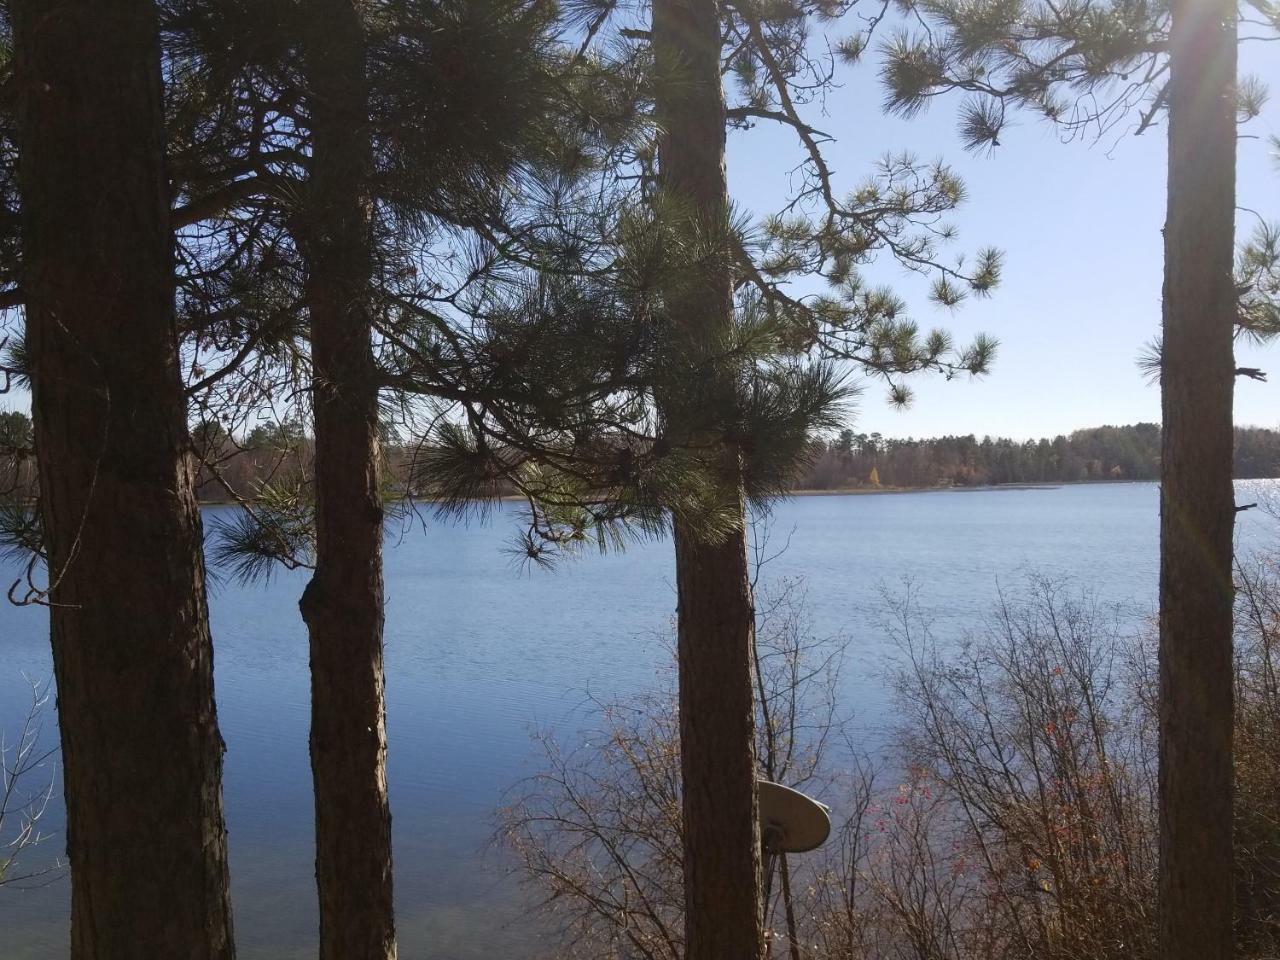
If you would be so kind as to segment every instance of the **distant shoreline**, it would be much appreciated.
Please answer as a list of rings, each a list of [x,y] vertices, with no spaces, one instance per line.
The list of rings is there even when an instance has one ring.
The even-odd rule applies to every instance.
[[[1074,486],[1129,483],[1154,483],[1156,480],[1112,480],[1081,481],[1029,482],[965,486],[961,485],[942,485],[922,487],[868,487],[825,489],[801,489],[790,491],[786,496],[806,497],[817,496],[869,495],[932,492],[979,492],[1059,489],[1066,486]]]
[[[801,489],[789,491],[786,496],[802,497],[893,494],[932,492],[983,492],[1031,490],[1052,490],[1067,487],[1136,484],[1159,484],[1158,478],[1145,479],[1104,479],[1069,481],[1030,482],[966,486],[962,485],[948,485],[921,487],[890,487],[872,488],[866,487],[829,489]],[[1280,477],[1235,477],[1232,482],[1277,481]]]
[[[862,495],[881,495],[932,492],[969,492],[1042,489],[1057,489],[1068,484],[1053,482],[1043,483],[1019,483],[973,486],[944,485],[923,487],[868,487],[825,489],[801,489],[789,491],[785,496],[808,497]]]
[[[922,487],[865,487],[822,489],[797,489],[786,492],[782,497],[820,497],[886,495],[921,493],[957,492],[966,493],[1012,491],[1053,490],[1071,486],[1084,486],[1144,483],[1159,483],[1154,479],[1133,480],[1129,479],[1099,479],[1095,480],[1044,482],[1030,482],[968,486],[956,485],[945,485]],[[231,500],[199,500],[200,506],[236,506],[238,502]],[[512,495],[505,495],[497,498],[500,502],[521,502],[523,497]],[[417,502],[426,504],[433,502],[424,498],[414,498]],[[1241,480],[1279,478],[1235,478]]]

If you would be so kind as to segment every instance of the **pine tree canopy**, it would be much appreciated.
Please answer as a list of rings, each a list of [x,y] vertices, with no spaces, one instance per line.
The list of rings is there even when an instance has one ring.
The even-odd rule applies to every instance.
[[[1140,134],[1160,122],[1167,107],[1169,8],[1164,2],[1010,0],[925,0],[908,4],[916,28],[904,28],[885,43],[881,78],[886,88],[886,108],[907,117],[917,114],[936,98],[955,92],[963,96],[958,109],[959,134],[970,150],[993,150],[1013,113],[1026,110],[1052,123],[1067,138],[1101,138],[1110,134]],[[1239,252],[1236,271],[1239,300],[1237,335],[1260,343],[1277,334],[1280,257],[1277,243],[1280,227],[1261,220]],[[1237,10],[1241,45],[1280,39],[1280,8],[1266,0],[1245,0]],[[1257,77],[1244,75],[1237,82],[1237,116],[1242,125],[1258,116],[1269,92]],[[1152,381],[1159,379],[1161,348],[1158,337],[1144,349],[1137,363]],[[1261,376],[1261,372],[1242,368],[1240,375]]]
[[[1054,123],[1065,136],[1101,137],[1114,130],[1140,133],[1159,120],[1167,105],[1169,4],[1144,0],[1072,0],[1063,4],[1045,0],[923,0],[907,4],[909,23],[884,44],[881,74],[886,90],[886,108],[905,116],[915,115],[933,99],[956,91],[964,96],[958,115],[961,140],[971,149],[988,149],[999,145],[999,137],[1013,110],[1025,109]],[[1239,6],[1240,43],[1249,44],[1273,39],[1280,30],[1280,8],[1266,0],[1244,0]],[[1238,112],[1242,122],[1258,115],[1268,92],[1256,77],[1244,76],[1238,83]]]
[[[381,0],[363,6],[370,115],[354,136],[369,137],[375,169],[366,189],[375,259],[370,291],[387,434],[418,440],[417,486],[448,508],[469,509],[510,485],[524,493],[532,515],[525,546],[613,542],[658,532],[671,515],[725,530],[713,465],[727,443],[742,457],[747,495],[763,502],[783,489],[816,434],[836,426],[864,374],[885,381],[893,403],[910,402],[909,374],[984,374],[997,347],[987,336],[959,346],[945,330],[923,328],[900,293],[866,280],[860,270],[883,256],[929,278],[929,301],[948,310],[991,292],[1000,279],[1001,255],[990,248],[968,258],[947,252],[955,235],[945,218],[965,200],[963,184],[945,163],[888,153],[861,182],[840,183],[822,152],[833,136],[808,122],[837,77],[869,45],[878,19],[861,35],[833,39],[839,58],[815,55],[815,30],[834,29],[853,4],[826,1],[724,5],[722,59],[731,129],[778,123],[797,137],[795,187],[773,214],[752,221],[727,210],[721,223],[696,217],[657,189],[655,91],[682,78],[655,74],[644,10],[618,2],[583,0],[556,8],[523,0]],[[224,556],[241,575],[263,572],[256,564],[235,568],[233,547],[307,564],[311,485],[305,470],[254,489],[234,489],[226,469],[259,419],[306,416],[311,381],[303,291],[309,206],[311,100],[299,49],[306,25],[294,0],[166,0],[161,4],[182,359],[193,421],[219,425],[232,444],[196,444],[207,468],[267,531],[227,530]],[[715,263],[733,274],[736,310],[732,330],[695,350],[673,335],[663,300]],[[731,372],[732,392],[704,389],[709,371]]]
[[[655,191],[654,85],[681,80],[655,76],[642,12],[617,3],[568,4],[554,23],[540,8],[511,3],[435,4],[389,1],[369,8],[371,137],[374,142],[377,274],[373,291],[380,364],[386,372],[387,414],[410,434],[423,431],[416,486],[449,507],[468,510],[509,483],[526,495],[532,516],[525,547],[614,541],[655,532],[673,513],[721,528],[713,465],[726,441],[742,455],[748,494],[761,500],[783,489],[814,433],[833,425],[855,385],[833,360],[886,380],[894,403],[910,402],[905,376],[920,371],[980,374],[988,368],[996,343],[985,336],[959,348],[944,330],[922,330],[895,291],[866,283],[858,269],[883,253],[932,278],[931,300],[947,309],[992,290],[1000,276],[999,252],[943,260],[953,232],[943,219],[964,199],[963,185],[945,164],[887,155],[864,183],[837,185],[821,152],[830,137],[802,119],[834,77],[809,51],[810,22],[829,22],[848,10],[845,4],[725,6],[724,61],[733,100],[725,119],[736,128],[780,122],[798,135],[802,175],[782,209],[759,222],[699,223]],[[239,198],[182,235],[190,264],[181,300],[193,348],[232,359],[198,380],[197,406],[226,421],[263,402],[299,402],[306,364],[295,219],[306,203],[306,92],[299,80],[292,5],[227,3],[174,5],[170,31],[177,90],[173,110],[190,149],[178,155],[187,210],[205,211],[199,196]],[[695,352],[738,383],[731,398],[699,389],[708,378],[664,322],[663,293],[694,282],[714,258],[727,263],[735,276],[737,319],[730,339]],[[294,529],[305,512],[305,482],[280,527]],[[672,436],[655,410],[660,396],[685,436]],[[268,498],[279,513],[288,499],[280,486]],[[213,379],[232,366],[236,388]]]

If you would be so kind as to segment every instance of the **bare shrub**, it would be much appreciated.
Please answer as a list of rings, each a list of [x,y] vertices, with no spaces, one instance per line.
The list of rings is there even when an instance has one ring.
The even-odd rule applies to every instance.
[[[845,643],[813,638],[802,584],[795,580],[762,592],[760,641],[761,774],[832,801],[837,828],[824,850],[780,865],[766,902],[772,955],[793,960],[1144,960],[1156,957],[1157,792],[1154,647],[1149,624],[1053,581],[1034,577],[1018,598],[1005,597],[969,636],[951,643],[934,635],[910,588],[886,629],[902,653],[892,681],[899,722],[886,770],[857,761],[835,696]],[[527,782],[503,816],[504,835],[567,947],[555,956],[680,960],[682,919],[677,718],[671,678],[661,692],[597,706],[597,729],[570,753],[549,733],[539,737],[549,770]],[[1237,687],[1237,954],[1260,959],[1280,955],[1280,681],[1276,642],[1280,635],[1280,562],[1265,559],[1239,572]]]
[[[920,945],[907,955],[918,957],[1142,958],[1154,955],[1155,791],[1151,721],[1140,693],[1142,652],[1117,611],[1066,591],[1048,580],[1034,579],[1024,600],[1002,599],[979,633],[945,653],[908,607],[899,623],[898,638],[907,662],[895,685],[901,710],[901,756],[912,772],[908,787],[912,816],[894,818],[893,831],[904,832],[870,868],[892,903],[921,886],[913,900],[935,905],[928,915],[899,912],[905,936]],[[926,805],[914,799],[920,790],[933,797]],[[902,870],[903,844],[913,873]],[[930,938],[914,931],[920,925],[932,928]]]
[[[49,683],[31,683],[31,701],[25,718],[14,739],[0,734],[0,887],[38,885],[53,879],[62,870],[59,861],[33,868],[19,861],[47,837],[39,828],[54,794],[54,777],[52,771],[42,773],[57,748],[42,748],[43,713],[50,696]],[[41,786],[33,785],[38,777]]]
[[[1280,558],[1265,555],[1237,565],[1237,625],[1235,755],[1235,841],[1237,938],[1240,952],[1248,956],[1269,957],[1280,955],[1280,683],[1277,658],[1280,635]]]
[[[676,960],[683,955],[683,912],[678,737],[673,657],[660,691],[593,706],[593,727],[572,750],[550,731],[536,735],[546,769],[518,786],[512,802],[500,814],[500,834],[535,891],[539,912],[555,926],[558,941],[552,956],[611,960],[636,957]],[[836,791],[837,782],[828,755],[843,746],[843,724],[836,707],[836,693],[845,640],[813,637],[801,581],[785,580],[758,590],[757,669],[761,775],[822,796]],[[813,883],[780,856],[777,884],[767,884],[768,926],[795,931],[799,922],[793,889],[799,883],[807,892]],[[787,932],[773,932],[770,938],[787,940]]]

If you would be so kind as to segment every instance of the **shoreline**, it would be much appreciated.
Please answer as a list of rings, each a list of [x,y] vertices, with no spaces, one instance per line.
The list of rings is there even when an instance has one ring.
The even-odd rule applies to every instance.
[[[1154,481],[1081,481],[1073,484],[1068,482],[1036,482],[967,486],[948,485],[921,487],[884,487],[874,488],[868,487],[821,489],[799,489],[788,492],[785,496],[801,497],[826,496],[890,495],[895,494],[948,492],[980,492],[1030,490],[1052,490],[1071,485],[1082,485],[1098,483],[1141,482],[1156,482]]]
[[[809,497],[872,496],[951,492],[965,493],[1015,491],[1052,490],[1075,486],[1110,485],[1144,483],[1158,484],[1158,480],[1101,479],[1080,481],[1032,482],[962,486],[953,485],[918,487],[864,487],[821,489],[795,489],[783,494],[779,499]],[[239,506],[235,500],[198,500],[199,506]],[[505,495],[495,499],[500,502],[522,502],[524,498],[519,496]],[[434,502],[423,498],[412,498],[419,503],[428,504]]]

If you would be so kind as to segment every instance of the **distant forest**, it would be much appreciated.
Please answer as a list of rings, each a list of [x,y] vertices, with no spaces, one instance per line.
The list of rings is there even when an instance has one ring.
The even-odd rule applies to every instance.
[[[970,435],[923,439],[897,439],[846,430],[818,446],[809,466],[796,475],[793,490],[843,490],[873,488],[912,488],[1157,479],[1159,471],[1160,425],[1141,423],[1127,426],[1101,426],[1032,442]],[[292,484],[310,458],[310,442],[297,424],[258,425],[244,440],[236,444],[221,431],[198,427],[192,434],[197,444],[205,444],[206,461],[219,463],[219,472],[237,491],[257,490],[263,481]],[[1236,429],[1235,475],[1240,478],[1280,478],[1280,431],[1258,428]],[[396,493],[411,492],[414,451],[386,438],[386,478]],[[207,500],[225,499],[225,492],[205,468],[202,473],[199,494]]]
[[[873,487],[904,488],[1159,479],[1160,426],[1152,422],[1124,426],[1105,426],[1080,430],[1051,439],[1024,441],[970,435],[923,439],[896,439],[846,430],[829,443],[796,482],[797,490],[835,490]],[[1236,428],[1234,472],[1237,478],[1272,478],[1280,476],[1280,432],[1259,428]]]
[[[901,489],[1035,483],[1064,483],[1159,479],[1160,425],[1142,422],[1134,425],[1093,427],[1048,439],[1025,441],[968,435],[921,439],[899,439],[847,431],[818,445],[809,465],[797,475],[793,490]],[[248,435],[236,440],[216,425],[202,424],[193,429],[193,440],[204,465],[199,469],[197,491],[202,501],[215,502],[232,499],[229,489],[246,498],[254,498],[268,485],[280,489],[305,484],[311,468],[312,444],[298,423],[266,423],[256,426]],[[1280,477],[1280,431],[1244,426],[1235,430],[1235,477],[1245,479]],[[387,437],[383,446],[389,494],[412,493],[414,451]],[[8,450],[30,445],[31,425],[25,414],[0,412],[0,440]],[[34,462],[29,459],[5,470],[5,486],[22,486],[34,492]]]

